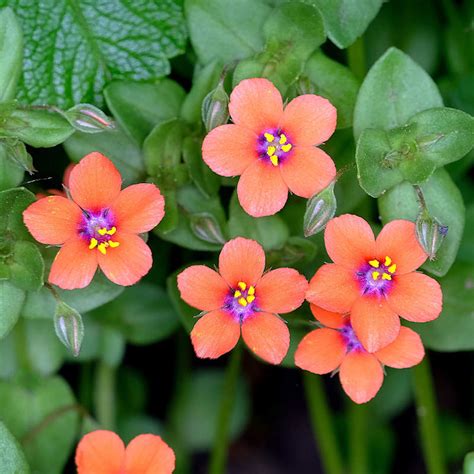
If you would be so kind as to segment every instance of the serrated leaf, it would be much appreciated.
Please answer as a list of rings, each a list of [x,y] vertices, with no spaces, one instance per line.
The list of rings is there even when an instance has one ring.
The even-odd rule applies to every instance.
[[[25,298],[25,292],[7,281],[0,281],[0,338],[4,337],[11,330],[18,320]]]
[[[6,427],[4,423],[0,422],[0,451],[2,454],[0,457],[0,472],[7,474],[7,473],[18,474],[29,474],[30,470],[24,454],[19,443],[18,442]]]

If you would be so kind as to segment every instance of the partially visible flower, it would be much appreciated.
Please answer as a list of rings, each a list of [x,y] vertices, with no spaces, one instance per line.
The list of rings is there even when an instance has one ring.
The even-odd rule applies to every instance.
[[[336,110],[327,99],[311,94],[303,95],[293,99],[284,109],[281,95],[277,88],[267,79],[254,78],[244,80],[237,85],[230,96],[229,113],[234,123],[220,126],[212,130],[205,138],[202,149],[203,159],[214,172],[223,176],[241,176],[237,189],[239,201],[245,211],[255,217],[272,215],[282,209],[287,200],[288,190],[301,197],[309,198],[329,185],[336,175],[335,165],[330,157],[322,150],[313,146],[323,143],[333,134],[336,126]]]
[[[382,385],[384,373],[383,369],[384,365],[395,368],[408,368],[418,364],[424,358],[424,347],[418,334],[406,327],[401,327],[399,333],[393,342],[381,349],[372,353],[366,351],[355,333],[351,323],[351,317],[340,314],[330,312],[311,304],[311,309],[316,319],[326,327],[314,330],[305,336],[300,343],[295,353],[295,364],[302,369],[318,374],[325,374],[338,370],[342,386],[347,395],[356,403],[366,403],[376,395]]]
[[[150,434],[143,434],[136,437],[125,447],[123,442],[118,435],[111,431],[103,430],[98,430],[86,434],[81,440],[77,447],[75,459],[78,474],[169,474],[173,472],[175,467],[175,455],[172,449],[158,436]]]
[[[289,349],[289,332],[285,323],[277,314],[290,312],[302,305],[307,287],[307,280],[295,270],[290,268],[281,268],[264,273],[265,263],[265,255],[261,246],[255,241],[238,237],[226,243],[219,256],[219,273],[206,266],[198,265],[189,267],[178,275],[178,286],[183,300],[190,305],[206,313],[196,323],[191,333],[192,342],[197,356],[203,358],[217,358],[233,349],[239,340],[241,331],[243,339],[252,351],[267,362],[274,364],[280,363]]]
[[[69,177],[70,200],[62,196],[49,196],[41,199],[30,205],[22,214],[26,226],[35,239],[44,244],[62,246],[53,262],[49,276],[49,282],[65,289],[84,288],[91,282],[98,266],[110,280],[117,284],[126,286],[134,284],[150,270],[152,263],[151,250],[138,234],[148,232],[160,222],[164,214],[164,199],[156,185],[145,183],[133,185],[121,190],[122,179],[119,172],[110,160],[99,153],[91,153],[82,159],[72,170]]]
[[[327,251],[334,263],[322,265],[310,281],[307,297],[308,301],[327,310],[342,313],[351,313],[351,323],[359,340],[368,352],[374,352],[394,341],[400,330],[400,321],[398,315],[412,322],[426,322],[438,317],[442,308],[442,293],[439,283],[424,274],[415,271],[428,257],[416,239],[414,223],[406,220],[395,220],[385,225],[376,240],[368,222],[357,216],[346,214],[331,220],[325,230],[325,243]]]

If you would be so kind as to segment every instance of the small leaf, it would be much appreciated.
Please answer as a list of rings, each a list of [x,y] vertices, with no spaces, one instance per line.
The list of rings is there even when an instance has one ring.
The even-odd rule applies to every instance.
[[[18,321],[25,298],[25,292],[7,281],[0,281],[0,338],[5,337]]]
[[[3,233],[6,233],[19,239],[31,240],[31,237],[23,222],[22,212],[32,203],[36,201],[35,196],[29,191],[24,188],[15,188],[0,192],[0,229],[3,229]]]
[[[58,301],[54,316],[54,326],[57,337],[72,354],[76,357],[79,355],[84,334],[84,327],[80,313],[62,301]]]
[[[23,181],[24,171],[22,167],[18,166],[18,164],[11,159],[7,147],[4,143],[0,143],[0,191],[6,190],[14,187],[19,185]]]
[[[281,249],[274,250],[267,252],[267,267],[286,267],[295,265],[298,263],[302,262],[306,263],[312,261],[317,252],[317,245],[311,241],[297,236],[291,236]]]
[[[8,430],[5,425],[5,424],[0,421],[0,451],[2,454],[0,457],[0,472],[7,474],[7,473],[18,474],[29,474],[30,470],[24,454],[19,443]]]
[[[330,185],[308,200],[304,217],[304,225],[303,223],[305,237],[308,237],[320,232],[325,228],[330,219],[334,218],[337,206],[337,202],[334,192],[335,180]]]
[[[31,175],[36,171],[33,165],[32,158],[30,154],[28,153],[24,143],[16,139],[4,139],[4,144],[8,158],[20,168],[26,171]]]
[[[467,453],[464,459],[463,468],[463,474],[474,474],[474,451]]]
[[[35,291],[40,289],[43,284],[44,262],[41,254],[36,244],[24,241],[18,241],[13,244],[12,254],[5,260],[10,270],[10,281],[19,288],[28,291]]]

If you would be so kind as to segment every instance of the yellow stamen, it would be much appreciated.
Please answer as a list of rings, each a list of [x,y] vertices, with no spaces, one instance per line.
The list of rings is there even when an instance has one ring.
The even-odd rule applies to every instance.
[[[253,295],[249,295],[247,298],[247,302],[250,304],[251,303],[255,300],[255,296]]]
[[[106,232],[109,235],[114,235],[116,232],[116,228],[114,225],[111,229]]]
[[[255,293],[255,288],[254,286],[250,286],[248,291],[248,295],[254,295]]]
[[[377,271],[373,271],[375,272],[372,272],[372,277],[375,281],[376,280],[379,278],[380,274],[381,273]]]
[[[285,152],[289,152],[291,150],[292,146],[291,144],[287,144],[285,145],[284,145],[280,148]]]
[[[272,134],[268,133],[264,133],[264,136],[268,143],[269,142],[273,142],[275,138]]]
[[[238,301],[239,304],[245,307],[248,304],[246,299],[243,297],[241,297]]]
[[[391,273],[394,273],[396,270],[397,266],[396,264],[392,264],[392,265],[388,267],[388,271]]]
[[[94,249],[98,244],[98,243],[97,239],[93,238],[91,238],[89,246],[89,249]]]
[[[386,273],[383,273],[382,278],[384,280],[392,280],[392,276]]]
[[[374,260],[369,261],[369,263],[372,267],[377,268],[378,268],[380,264],[378,260],[374,259]]]
[[[238,298],[242,296],[242,293],[238,290],[237,289],[234,293],[234,298]]]
[[[111,248],[115,248],[119,246],[120,244],[121,243],[117,242],[111,240],[109,241],[108,242],[108,243]]]
[[[287,141],[287,137],[283,134],[281,134],[280,137],[279,144],[282,145],[286,143]]]
[[[105,228],[98,229],[97,233],[98,232],[101,236],[103,236],[107,233],[107,229],[104,227]]]
[[[391,265],[392,261],[390,257],[386,256],[385,260],[384,265],[387,266],[387,267]]]
[[[106,252],[107,244],[103,242],[98,245],[98,250],[104,255],[106,255]]]
[[[274,155],[270,156],[270,158],[271,163],[275,166],[278,166],[279,162],[277,155]]]
[[[245,290],[247,286],[246,283],[241,281],[242,282],[238,282],[238,286],[242,291],[246,291]]]
[[[276,152],[276,147],[274,146],[269,146],[267,149],[267,155],[271,157],[273,154],[274,156],[275,150]]]

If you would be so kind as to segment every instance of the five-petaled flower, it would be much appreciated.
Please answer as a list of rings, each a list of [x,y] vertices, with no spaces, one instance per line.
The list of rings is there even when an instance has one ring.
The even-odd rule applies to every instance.
[[[295,97],[284,109],[281,95],[274,85],[266,79],[254,78],[244,80],[237,85],[230,96],[229,111],[234,123],[220,126],[212,130],[205,138],[202,149],[203,159],[212,170],[220,175],[229,177],[241,175],[237,189],[239,201],[245,211],[255,217],[271,215],[282,209],[287,199],[288,190],[301,197],[309,198],[323,189],[334,179],[336,171],[333,161],[325,152],[314,146],[323,143],[333,134],[336,126],[336,110],[327,99],[311,94]]]
[[[164,214],[164,199],[156,185],[145,183],[133,185],[121,190],[121,175],[111,161],[100,153],[91,153],[85,157],[72,170],[69,176],[69,189],[71,200],[61,196],[50,196],[40,199],[28,207],[23,214],[24,221],[28,229],[35,239],[44,244],[62,246],[52,263],[48,281],[64,289],[83,288],[89,284],[99,266],[106,276],[115,283],[126,286],[134,284],[150,270],[152,263],[151,250],[138,234],[149,231],[160,222]]]
[[[229,351],[236,345],[242,331],[242,336],[248,347],[256,354],[269,363],[279,364],[286,354],[289,346],[289,332],[287,327],[277,314],[291,312],[303,303],[307,285],[306,279],[295,270],[290,268],[280,268],[264,273],[265,263],[265,255],[261,246],[255,241],[238,237],[226,243],[219,256],[219,273],[206,266],[198,265],[189,267],[178,275],[178,286],[183,300],[192,306],[206,312],[195,325],[191,333],[191,338],[197,356],[203,358],[216,358]]]
[[[442,308],[442,294],[440,286],[434,279],[415,271],[428,257],[416,239],[414,223],[404,220],[395,220],[385,225],[376,239],[368,223],[360,217],[352,215],[343,215],[329,221],[325,231],[325,243],[327,251],[334,263],[326,264],[320,267],[310,282],[307,294],[308,301],[329,311],[341,313],[351,313],[351,323],[358,338],[366,350],[374,352],[394,341],[400,330],[399,316],[413,322],[426,322],[438,317]]]
[[[392,342],[383,348],[372,353],[366,351],[356,335],[352,326],[350,317],[328,311],[311,304],[311,309],[316,319],[326,327],[312,331],[303,338],[295,353],[295,364],[302,369],[318,374],[326,374],[339,369],[339,376],[343,389],[352,400],[357,403],[366,403],[376,395],[382,385],[384,373],[383,365],[395,368],[408,368],[417,364],[424,358],[424,349],[419,335],[409,328],[401,327],[399,333]]]
[[[81,440],[77,447],[75,459],[78,474],[169,474],[173,472],[175,467],[175,456],[173,450],[158,436],[150,434],[142,434],[132,439],[126,448],[118,435],[113,432],[105,430],[98,430],[86,434]]]

